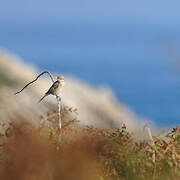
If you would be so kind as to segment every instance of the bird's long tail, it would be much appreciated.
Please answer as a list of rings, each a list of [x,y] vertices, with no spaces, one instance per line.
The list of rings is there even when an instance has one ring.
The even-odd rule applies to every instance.
[[[46,94],[37,102],[39,103],[47,96],[50,94]]]

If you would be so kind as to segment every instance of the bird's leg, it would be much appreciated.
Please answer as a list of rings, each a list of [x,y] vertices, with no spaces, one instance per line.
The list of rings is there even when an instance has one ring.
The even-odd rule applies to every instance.
[[[60,107],[61,103],[60,105],[61,101],[61,97],[57,95],[56,94],[56,98],[58,103],[59,110],[60,112]]]
[[[56,96],[57,101],[61,102],[59,101],[61,101],[61,97],[57,95]]]

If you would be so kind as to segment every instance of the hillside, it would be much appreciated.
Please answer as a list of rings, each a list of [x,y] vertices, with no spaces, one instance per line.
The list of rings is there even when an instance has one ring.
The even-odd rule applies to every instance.
[[[4,52],[0,52],[0,92],[1,94],[0,98],[1,104],[0,113],[1,121],[11,117],[19,112],[23,112],[21,115],[31,122],[37,122],[40,116],[52,109],[56,109],[56,99],[52,96],[47,97],[42,103],[37,103],[39,99],[43,96],[52,83],[50,78],[46,75],[41,77],[33,84],[24,90],[22,93],[15,96],[13,94],[22,88],[26,84],[36,78],[40,71],[35,67],[31,65],[24,63],[21,59],[17,57]],[[80,120],[80,124],[89,125],[93,125],[97,127],[106,127],[110,128],[121,127],[124,122],[128,130],[133,131],[137,131],[142,130],[145,123],[142,119],[135,115],[129,108],[117,101],[110,88],[104,87],[94,87],[84,82],[73,77],[67,76],[65,74],[65,86],[62,93],[62,101],[63,107],[70,107],[77,108],[78,111],[78,120]],[[72,119],[77,116],[73,111],[63,118],[63,121],[67,120]],[[59,71],[58,74],[62,74]]]
[[[40,72],[35,67],[23,63],[23,61],[9,54],[1,52],[0,55],[0,179],[35,180],[33,179],[54,180],[58,179],[67,180],[82,180],[86,179],[93,180],[112,180],[131,179],[135,180],[168,179],[179,179],[180,175],[180,142],[180,127],[175,127],[169,131],[165,131],[158,136],[151,136],[151,131],[144,131],[145,122],[137,116],[129,109],[117,101],[110,89],[106,88],[93,87],[84,82],[71,77],[65,76],[66,84],[63,90],[61,115],[63,119],[63,125],[61,130],[58,129],[57,102],[53,96],[46,98],[43,102],[38,104],[37,102],[51,85],[51,80],[46,77],[42,77],[36,82],[25,90],[20,94],[14,96],[14,93],[21,89],[25,84],[35,79]]]

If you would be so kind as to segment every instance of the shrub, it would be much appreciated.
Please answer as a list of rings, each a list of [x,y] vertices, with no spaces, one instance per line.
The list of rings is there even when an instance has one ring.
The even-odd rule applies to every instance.
[[[0,179],[15,180],[32,180],[36,179],[41,180],[54,180],[58,179],[65,180],[85,180],[98,180],[139,179],[180,179],[180,128],[176,127],[171,132],[166,134],[166,140],[154,136],[154,145],[152,145],[147,141],[140,142],[133,138],[133,135],[127,132],[125,125],[121,128],[113,131],[108,129],[99,129],[87,126],[80,127],[76,119],[64,123],[60,132],[57,126],[57,111],[49,112],[46,116],[40,118],[40,123],[36,126],[24,122],[17,125],[11,123],[11,133],[8,137],[6,142],[3,147],[3,152],[0,154],[4,157],[0,164]],[[67,111],[74,111],[71,107]],[[67,110],[62,112],[62,116]]]

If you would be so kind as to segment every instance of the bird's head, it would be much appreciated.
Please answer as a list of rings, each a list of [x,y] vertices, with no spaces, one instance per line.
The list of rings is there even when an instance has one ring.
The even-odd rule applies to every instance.
[[[64,85],[64,76],[60,75],[62,76],[57,76],[57,80],[63,85]]]

